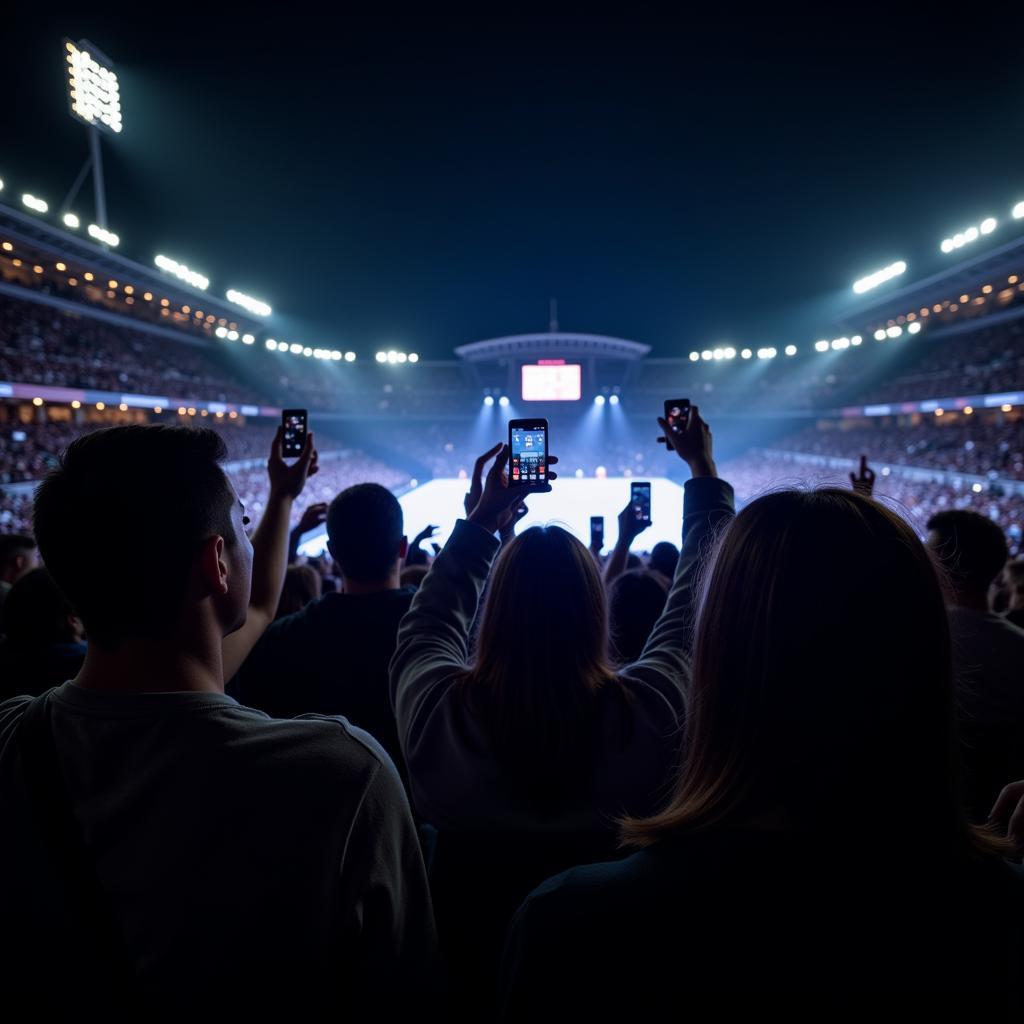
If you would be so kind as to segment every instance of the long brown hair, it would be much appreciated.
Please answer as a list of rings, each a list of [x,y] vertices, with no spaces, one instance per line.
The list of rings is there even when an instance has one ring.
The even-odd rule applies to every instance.
[[[797,829],[876,842],[881,831],[890,839],[962,841],[965,847],[998,852],[995,836],[968,826],[959,799],[949,626],[938,572],[922,543],[901,517],[878,502],[844,489],[768,493],[747,506],[721,536],[705,573],[696,624],[693,685],[686,729],[683,765],[673,798],[665,811],[647,820],[625,819],[622,831],[623,844],[644,846],[677,831],[739,826],[768,813]]]
[[[463,694],[483,724],[498,759],[509,769],[509,779],[542,802],[554,802],[577,787],[590,770],[590,745],[595,692],[618,679],[609,662],[606,597],[603,582],[591,554],[575,537],[557,526],[530,528],[515,538],[500,554],[491,576],[479,628],[474,662],[460,681]]]

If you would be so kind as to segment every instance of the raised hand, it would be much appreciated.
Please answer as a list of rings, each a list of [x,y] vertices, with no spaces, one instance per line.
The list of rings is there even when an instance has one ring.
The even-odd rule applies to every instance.
[[[524,503],[509,509],[503,514],[498,524],[498,530],[502,541],[510,540],[515,534],[515,525],[529,512],[528,508]]]
[[[467,516],[467,520],[483,527],[491,533],[497,531],[516,507],[521,506],[526,495],[537,492],[519,485],[510,485],[506,473],[510,452],[507,445],[501,444],[483,455],[478,461],[481,469],[493,452],[495,456],[494,461],[484,478],[480,497]],[[547,460],[549,467],[557,463],[557,457],[549,456]],[[548,472],[548,481],[556,479],[558,475]],[[466,503],[473,493],[472,488]]]
[[[689,467],[693,477],[717,477],[717,470],[713,458],[713,438],[710,428],[700,416],[698,406],[694,405],[690,409],[690,413],[684,426],[677,430],[670,430],[666,419],[658,417],[658,423],[663,432],[663,436],[658,438],[658,442],[665,442]]]
[[[283,457],[283,428],[278,426],[267,465],[271,497],[296,499],[302,491],[308,478],[318,472],[318,454],[314,446],[314,436],[312,431],[308,433],[301,453],[297,461],[291,465],[286,464]]]
[[[618,514],[619,543],[625,543],[627,547],[637,536],[652,525],[650,521],[638,519],[635,514],[633,503],[629,502]]]
[[[475,460],[471,479],[470,488],[464,498],[464,509],[467,517],[479,503],[483,488],[482,480],[484,467],[489,460],[498,454],[503,445],[500,442]]]
[[[296,529],[299,534],[303,534],[313,529],[322,524],[326,521],[328,509],[328,502],[319,502],[308,506],[303,512]]]
[[[875,473],[867,464],[867,456],[862,454],[857,474],[849,473],[852,489],[856,492],[869,497],[873,495],[873,489],[876,477]]]
[[[439,529],[437,525],[428,525],[414,537],[410,545],[411,548],[418,548],[422,542],[436,535]]]

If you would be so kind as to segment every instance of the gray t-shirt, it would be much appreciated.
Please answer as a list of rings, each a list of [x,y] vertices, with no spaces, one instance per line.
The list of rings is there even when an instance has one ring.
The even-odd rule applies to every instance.
[[[435,928],[421,852],[403,789],[389,757],[371,736],[341,718],[315,715],[277,721],[222,694],[183,692],[125,695],[98,693],[67,682],[46,694],[60,767],[117,930],[144,987],[168,1015],[205,1008],[343,1016],[362,1003],[412,1002],[438,987]],[[0,869],[4,883],[3,944],[35,967],[39,958],[62,958],[72,935],[58,878],[41,849],[12,736],[29,698],[0,703]],[[17,936],[40,933],[41,921],[52,949],[33,949]]]

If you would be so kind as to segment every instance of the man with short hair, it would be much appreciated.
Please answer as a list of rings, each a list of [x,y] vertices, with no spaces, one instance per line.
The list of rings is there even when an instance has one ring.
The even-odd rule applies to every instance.
[[[231,689],[240,702],[281,718],[303,713],[340,714],[375,737],[388,752],[404,776],[404,766],[389,694],[388,666],[395,649],[398,625],[410,606],[416,588],[400,584],[400,573],[408,549],[400,503],[388,489],[376,483],[360,483],[340,492],[330,504],[326,521],[329,551],[342,575],[343,592],[326,594],[269,627],[249,657]]]
[[[0,634],[3,634],[2,611],[4,602],[14,583],[39,565],[37,546],[33,537],[22,534],[0,535]]]
[[[90,643],[80,675],[36,699],[18,697],[0,704],[0,872],[7,884],[3,918],[5,952],[0,961],[6,1010],[20,992],[36,1011],[131,1010],[138,1019],[181,1019],[196,1012],[304,1019],[411,1003],[434,990],[436,938],[424,867],[407,802],[389,757],[371,737],[339,717],[309,716],[293,721],[276,721],[225,696],[222,676],[252,645],[245,626],[258,589],[271,616],[278,596],[253,577],[254,547],[261,560],[270,535],[279,551],[278,594],[284,569],[290,508],[316,462],[310,440],[296,465],[283,463],[279,432],[268,467],[271,485],[265,518],[250,543],[243,507],[220,466],[226,448],[215,431],[161,426],[126,426],[97,431],[73,442],[36,493],[34,525],[44,562],[84,623]]]
[[[928,546],[946,569],[952,590],[949,610],[958,705],[969,805],[977,820],[984,821],[1004,785],[1024,776],[1024,630],[989,609],[989,589],[1008,559],[1008,546],[1000,526],[981,514],[966,510],[947,510],[928,519]]]

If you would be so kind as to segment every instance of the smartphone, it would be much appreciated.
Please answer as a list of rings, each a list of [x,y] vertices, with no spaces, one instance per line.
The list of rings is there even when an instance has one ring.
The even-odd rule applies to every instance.
[[[630,502],[636,519],[641,522],[651,523],[651,484],[647,482],[632,482]]]
[[[592,550],[597,551],[602,550],[604,543],[604,516],[592,516],[590,519],[590,545]]]
[[[509,442],[510,460],[508,476],[509,486],[520,486],[529,490],[547,490],[549,486],[547,481],[548,435],[548,424],[546,419],[535,418],[533,419],[518,419],[509,421]]]
[[[285,409],[282,414],[283,438],[283,456],[288,457],[295,457],[300,456],[305,445],[307,433],[307,409]]]
[[[674,433],[678,433],[686,426],[690,411],[690,399],[682,398],[680,399],[666,400],[664,404],[664,417],[669,425],[669,430]],[[669,447],[667,438],[665,444]]]

